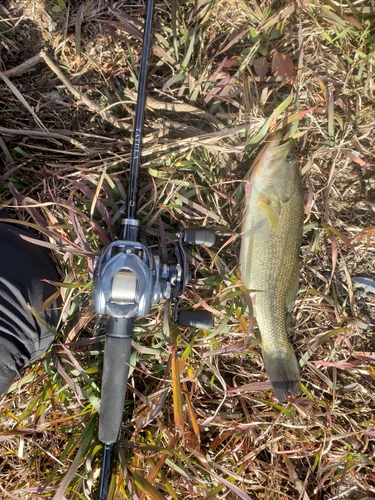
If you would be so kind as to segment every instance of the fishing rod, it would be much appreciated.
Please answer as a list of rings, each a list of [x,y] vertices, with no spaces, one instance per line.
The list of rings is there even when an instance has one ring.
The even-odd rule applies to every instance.
[[[95,260],[93,291],[95,307],[98,314],[109,316],[105,338],[101,392],[101,399],[99,423],[99,439],[103,444],[102,468],[99,486],[98,500],[107,500],[113,460],[113,451],[120,434],[123,415],[133,334],[133,323],[139,317],[145,316],[153,305],[164,299],[176,299],[173,318],[179,325],[205,329],[211,329],[212,319],[210,312],[203,311],[180,309],[181,297],[189,280],[189,269],[184,247],[184,243],[211,247],[215,241],[215,232],[209,228],[185,229],[179,235],[175,250],[175,263],[166,263],[141,242],[140,233],[140,224],[137,218],[137,207],[143,130],[147,93],[147,80],[152,33],[152,23],[154,8],[154,0],[148,0],[146,9],[135,118],[129,175],[129,184],[127,206],[127,216],[122,222],[121,239],[115,241],[102,250]]]

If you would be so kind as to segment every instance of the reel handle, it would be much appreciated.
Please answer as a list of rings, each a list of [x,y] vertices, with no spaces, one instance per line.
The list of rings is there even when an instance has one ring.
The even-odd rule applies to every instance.
[[[183,240],[186,243],[191,244],[195,244],[201,246],[208,247],[206,248],[212,247],[215,243],[215,232],[211,229],[206,228],[200,229],[191,229],[187,228],[182,232]]]
[[[177,317],[177,323],[181,326],[192,327],[207,330],[211,329],[213,324],[212,315],[210,312],[203,310],[196,311],[188,310],[179,310]]]

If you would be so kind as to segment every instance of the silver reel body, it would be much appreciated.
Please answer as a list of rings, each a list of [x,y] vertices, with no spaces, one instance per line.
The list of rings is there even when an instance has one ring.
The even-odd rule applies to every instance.
[[[181,326],[188,326],[206,329],[210,329],[212,325],[212,317],[210,312],[203,310],[180,310],[180,304],[185,292],[185,287],[189,280],[189,268],[183,243],[194,244],[207,247],[213,246],[215,239],[215,232],[207,228],[200,229],[186,229],[179,234],[178,243],[175,247],[176,264],[165,264],[144,245],[138,241],[128,240],[119,240],[112,243],[104,249],[95,259],[93,290],[94,302],[97,313],[115,318],[135,318],[147,315],[153,304],[159,303],[161,299],[176,299],[173,318]],[[136,221],[126,219],[129,226],[137,231]]]
[[[162,299],[169,299],[172,294],[172,289],[181,279],[181,266],[162,264],[158,256],[153,255],[143,244],[136,242],[119,240],[114,242],[107,247],[96,257],[94,275],[94,303],[98,314],[111,316],[117,318],[127,318],[145,316],[149,311],[152,305],[157,303]]]

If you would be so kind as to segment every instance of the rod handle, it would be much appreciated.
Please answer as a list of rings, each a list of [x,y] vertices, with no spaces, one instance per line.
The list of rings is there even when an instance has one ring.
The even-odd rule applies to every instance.
[[[133,318],[110,318],[108,322],[104,353],[100,411],[99,426],[99,440],[105,444],[112,444],[117,441],[123,417],[126,387],[129,370],[129,363],[131,352],[131,346],[133,330]]]

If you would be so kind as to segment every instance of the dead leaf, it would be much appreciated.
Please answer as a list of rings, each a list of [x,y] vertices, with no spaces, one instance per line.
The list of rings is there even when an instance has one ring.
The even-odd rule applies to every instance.
[[[253,63],[254,67],[254,70],[257,76],[261,78],[265,78],[268,70],[269,64],[266,57],[260,57],[256,59],[255,59]]]
[[[362,166],[367,167],[367,162],[356,155],[355,153],[351,152],[347,152],[347,154],[348,158],[352,160],[354,162]]]
[[[281,77],[289,79],[293,79],[293,61],[287,55],[277,52],[275,52],[272,62],[272,70],[273,74],[277,77]]]
[[[345,20],[363,32],[364,28],[361,23],[354,18],[355,17],[349,16],[344,18]]]

